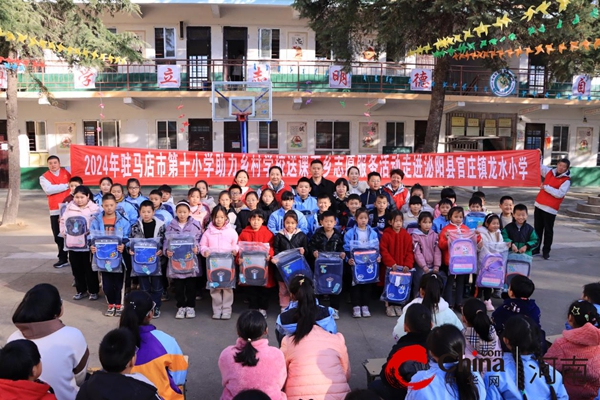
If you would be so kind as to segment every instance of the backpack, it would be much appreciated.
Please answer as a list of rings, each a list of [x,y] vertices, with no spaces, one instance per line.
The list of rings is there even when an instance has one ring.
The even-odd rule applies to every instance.
[[[412,222],[407,225],[406,230],[411,236],[415,231],[420,230],[418,223]]]
[[[377,258],[379,258],[379,252],[377,249],[369,248],[356,248],[352,250],[352,257],[354,260],[355,264],[352,268],[353,274],[353,281],[355,285],[360,284],[366,284],[375,283],[379,281],[378,277],[379,273]]]
[[[412,275],[410,272],[404,273],[400,271],[394,271],[390,268],[387,268],[383,296],[385,300],[392,303],[401,304],[405,303],[409,298],[411,290],[412,279]]]
[[[449,253],[450,257],[449,262],[449,273],[456,275],[472,274],[477,272],[477,250],[476,246],[471,238],[458,237],[450,242],[449,249]]]
[[[343,265],[343,261],[340,257],[340,252],[319,252],[318,258],[315,260],[314,273],[314,279],[315,293],[321,295],[339,295],[342,289]]]
[[[94,263],[99,271],[103,272],[116,273],[122,272],[122,254],[118,252],[117,248],[121,243],[121,239],[115,236],[96,236],[93,244],[96,248],[96,252],[94,254]]]
[[[313,275],[311,270],[303,255],[301,255],[298,249],[292,249],[279,253],[276,257],[275,265],[276,265],[284,281],[289,290],[289,283],[296,275],[302,275],[312,279]]]
[[[257,251],[246,251],[240,254],[241,261],[240,268],[240,283],[250,286],[267,286],[268,278],[268,264],[266,260],[268,253]]]
[[[483,259],[481,263],[481,268],[478,273],[476,283],[477,287],[488,288],[502,288],[504,284],[505,272],[505,266],[504,259],[500,254],[488,253]]]
[[[65,222],[65,239],[64,246],[66,250],[87,250],[88,248],[87,240],[88,228],[87,220],[84,216],[78,215],[80,216],[72,216],[67,218]]]
[[[474,230],[482,226],[485,220],[486,216],[486,214],[482,212],[470,212],[465,216],[464,221],[464,223],[469,229]]]
[[[532,261],[532,257],[526,254],[515,253],[511,252],[508,256],[506,267],[506,275],[504,284],[504,288],[507,289],[510,287],[510,282],[514,276],[519,275],[523,275],[529,278],[531,267]]]
[[[168,249],[174,253],[169,259],[169,266],[175,273],[184,275],[193,274],[197,265],[197,258],[192,250],[196,245],[194,237],[189,236],[183,236],[179,237],[173,237],[169,238]]]
[[[132,257],[132,275],[136,276],[145,276],[160,275],[159,258],[156,254],[159,249],[157,239],[132,239],[131,242],[132,246],[131,247],[134,253]]]
[[[231,253],[211,253],[207,259],[207,287],[210,289],[224,289],[235,288],[236,284],[234,259]]]

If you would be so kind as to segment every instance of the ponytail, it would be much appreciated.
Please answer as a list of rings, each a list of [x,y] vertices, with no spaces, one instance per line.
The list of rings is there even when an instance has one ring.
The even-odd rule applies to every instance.
[[[490,329],[492,325],[492,321],[487,314],[486,306],[482,301],[476,298],[470,298],[463,304],[463,314],[466,320],[474,329],[481,339],[486,342],[490,342]]]
[[[134,338],[136,346],[139,348],[141,341],[139,330],[141,324],[136,313],[135,309],[132,307],[125,306],[122,312],[119,324],[119,328],[124,328],[130,331]]]
[[[154,307],[154,303],[148,293],[143,291],[136,291],[130,293],[125,299],[125,304],[119,323],[119,328],[125,328],[131,332],[135,340],[136,346],[139,348],[141,344],[140,330],[140,326],[144,325],[146,319]]]
[[[294,344],[297,344],[312,331],[313,327],[316,323],[317,307],[318,307],[314,295],[314,289],[312,281],[307,277],[300,275],[294,277],[290,283],[290,292],[298,302],[297,308],[296,321],[297,325],[295,333],[292,335]]]
[[[441,294],[443,289],[443,283],[441,278],[438,274],[434,273],[430,273],[422,276],[420,283],[419,288],[424,290],[425,294],[423,298],[422,304],[432,312],[435,322],[436,318],[435,314],[439,312],[439,303],[441,298]]]
[[[240,315],[237,322],[237,326],[238,336],[242,339],[246,341],[241,350],[235,354],[234,359],[236,363],[240,363],[244,366],[253,367],[257,365],[259,360],[256,356],[258,352],[251,342],[261,339],[267,329],[267,324],[263,315],[259,312],[255,310],[247,310]]]

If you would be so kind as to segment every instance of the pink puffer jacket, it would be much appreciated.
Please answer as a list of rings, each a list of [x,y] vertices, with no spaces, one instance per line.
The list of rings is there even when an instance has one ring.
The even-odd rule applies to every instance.
[[[428,267],[429,268],[440,267],[442,262],[442,254],[438,244],[438,234],[431,230],[426,234],[419,230],[417,230],[412,233],[412,237],[414,245],[414,257],[415,261],[420,268]]]
[[[82,216],[86,218],[88,226],[87,225],[88,231],[90,227],[90,223],[92,215],[96,214],[100,209],[94,202],[90,200],[86,206],[82,207],[77,206],[73,201],[67,204],[65,210],[60,219],[60,232],[64,238],[66,231],[65,222],[69,217],[78,216]]]
[[[350,375],[349,357],[342,333],[332,334],[315,325],[310,333],[301,340],[299,344],[294,344],[292,336],[287,336],[282,340],[281,349],[285,356],[288,373],[288,377],[284,390],[289,400],[343,400],[350,389],[348,382]]]
[[[212,222],[209,224],[200,241],[200,250],[202,254],[207,251],[212,253],[217,252],[223,252],[238,251],[238,233],[230,225],[226,220],[226,223],[220,228],[215,227]]]

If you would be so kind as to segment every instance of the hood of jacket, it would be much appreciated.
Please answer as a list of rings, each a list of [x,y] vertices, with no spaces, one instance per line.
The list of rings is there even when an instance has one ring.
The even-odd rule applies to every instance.
[[[180,228],[179,222],[177,218],[175,218],[171,221],[169,230],[172,232],[178,233],[187,232],[191,232],[195,231],[194,227],[194,225],[196,229],[201,231],[200,223],[193,218],[194,217],[188,216],[188,218],[182,230],[181,226]]]
[[[223,226],[219,228],[215,226],[212,222],[208,225],[206,232],[207,233],[213,235],[220,235],[224,233],[229,227],[229,220],[227,217],[226,220]]]
[[[95,203],[94,204],[93,200],[89,200],[87,204],[82,208],[78,206],[73,202],[68,203],[66,207],[65,212],[67,211],[71,211],[83,213],[90,215],[96,214],[99,210],[100,207]]]
[[[584,346],[595,347],[600,346],[600,330],[590,323],[586,323],[584,326],[567,331],[563,331],[563,336],[567,341],[580,346]]]
[[[419,229],[415,229],[412,231],[412,235],[423,236],[428,236],[431,231],[431,230],[426,234]]]
[[[4,400],[47,400],[56,399],[54,395],[50,393],[51,387],[47,384],[40,381],[32,382],[34,381],[22,380],[14,381],[6,379],[0,379],[0,398]]]

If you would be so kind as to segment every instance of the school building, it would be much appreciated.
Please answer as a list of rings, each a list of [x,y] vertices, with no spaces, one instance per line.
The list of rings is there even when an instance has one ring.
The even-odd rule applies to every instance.
[[[53,106],[41,95],[30,74],[19,74],[19,121],[23,188],[34,187],[48,154],[59,154],[64,165],[69,165],[69,143],[102,146],[174,149],[214,152],[240,152],[242,125],[234,119],[227,121],[213,121],[213,107],[228,108],[227,101],[212,100],[212,81],[236,82],[269,79],[272,84],[271,112],[247,117],[248,152],[315,154],[364,154],[420,151],[424,143],[431,92],[416,90],[415,73],[425,83],[435,60],[430,56],[414,56],[393,60],[382,53],[376,55],[367,38],[364,51],[352,64],[351,75],[346,75],[293,8],[291,0],[222,1],[198,0],[137,0],[143,14],[139,17],[126,16],[106,17],[106,25],[116,32],[132,32],[147,44],[140,49],[147,61],[142,64],[107,65],[103,71],[71,70],[48,54],[45,65],[36,74],[58,101]],[[446,86],[447,93],[438,152],[541,148],[547,163],[569,156],[573,166],[573,183],[579,185],[597,185],[600,180],[600,89],[593,85],[589,96],[572,96],[573,82],[548,82],[549,72],[524,53],[508,59],[510,72],[494,71],[484,68],[479,60],[455,60],[446,82],[434,82]],[[6,140],[6,112],[4,106],[0,110],[0,143]]]

